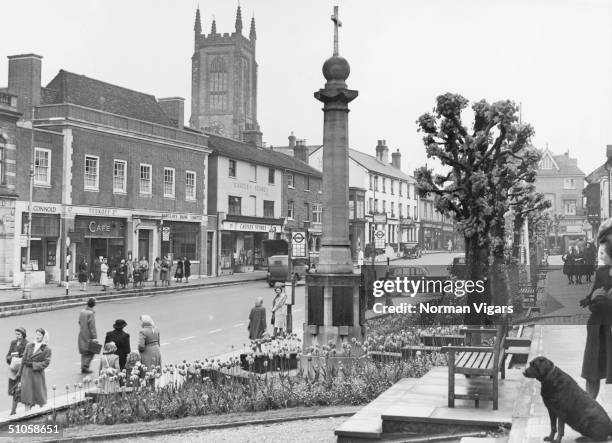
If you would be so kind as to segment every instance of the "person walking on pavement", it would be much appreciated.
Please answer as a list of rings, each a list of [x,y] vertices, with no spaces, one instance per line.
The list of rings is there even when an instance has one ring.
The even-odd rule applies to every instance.
[[[112,342],[115,344],[115,349],[114,353],[119,357],[119,366],[121,370],[125,369],[127,355],[131,352],[130,339],[130,335],[123,330],[128,324],[122,319],[117,319],[113,325],[113,330],[106,333],[105,344]]]
[[[175,277],[176,281],[176,283],[181,283],[183,278],[183,262],[180,256],[177,261],[177,265],[174,277]]]
[[[576,284],[582,284],[582,275],[586,273],[584,269],[585,267],[585,263],[584,256],[582,250],[575,246],[574,247],[574,259],[575,263],[574,268],[574,273],[576,280]]]
[[[273,301],[271,323],[274,327],[274,337],[283,335],[287,327],[287,323],[286,304],[287,296],[284,290],[285,284],[276,281],[274,290],[275,292],[275,297]]]
[[[144,282],[148,281],[149,271],[149,263],[145,256],[143,256],[139,263],[141,269],[142,277],[142,281]]]
[[[49,333],[40,327],[35,333],[35,342],[28,343],[25,349],[19,375],[21,380],[21,400],[26,406],[26,411],[29,411],[33,405],[44,406],[47,402],[47,391],[45,374],[44,370],[48,367],[51,361],[52,352],[48,345],[49,341]]]
[[[97,256],[93,263],[93,280],[95,284],[99,285],[100,283],[100,278],[102,275],[102,256],[98,257]]]
[[[125,289],[127,287],[128,281],[128,270],[125,259],[121,259],[121,261],[117,269],[118,279],[121,289]]]
[[[161,366],[160,337],[159,329],[158,331],[153,320],[149,315],[144,314],[140,316],[141,324],[141,329],[139,332],[138,349],[140,354],[141,362],[146,367],[148,371],[152,371],[157,366]]]
[[[263,297],[257,297],[255,305],[251,310],[249,316],[249,326],[248,324],[249,337],[252,341],[263,337],[263,335],[266,331],[267,326],[266,323],[266,312],[263,306]]]
[[[97,341],[97,334],[95,322],[95,312],[93,308],[96,304],[95,298],[90,298],[87,302],[86,307],[80,312],[78,324],[80,328],[78,338],[78,348],[81,355],[81,372],[84,374],[91,374],[90,366],[91,362],[95,355],[94,353],[90,351],[90,341]]]
[[[570,247],[567,254],[562,256],[562,260],[564,263],[563,268],[563,272],[568,278],[568,284],[573,285],[574,283],[573,277],[574,271],[574,254],[573,249],[574,248]]]
[[[599,257],[603,264],[597,270],[595,274],[595,281],[590,292],[579,304],[583,307],[588,307],[591,313],[587,323],[587,334],[581,376],[586,379],[586,391],[594,400],[599,394],[601,379],[605,379],[607,384],[612,384],[612,298],[610,294],[612,287],[612,218],[606,221],[599,229],[598,240],[600,244]]]
[[[107,262],[107,260],[103,257],[101,257],[100,274],[99,284],[103,287],[102,291],[106,291],[108,286],[109,286],[109,268]]]
[[[84,256],[82,256],[78,268],[78,279],[80,286],[80,290],[85,292],[88,279],[88,265],[86,260]]]
[[[21,327],[16,329],[15,330],[15,339],[11,341],[7,355],[6,360],[9,366],[8,395],[12,397],[12,405],[10,415],[14,415],[16,412],[17,405],[20,400],[20,391],[19,386],[20,380],[18,376],[26,346],[28,343],[26,339],[26,330]]]
[[[161,259],[157,256],[153,264],[153,278],[154,286],[157,287],[157,285],[160,280],[162,264]],[[163,286],[163,282],[162,280],[162,284]]]
[[[595,247],[593,243],[589,241],[586,245],[584,253],[586,282],[592,282],[592,276],[596,268],[597,258],[597,252]]]
[[[171,266],[170,261],[167,256],[164,256],[164,257],[161,264],[161,269],[160,276],[161,282],[162,288],[166,282],[167,287],[168,285],[169,287],[170,280],[170,276]]]
[[[188,280],[191,275],[191,264],[189,259],[185,256],[183,261],[184,271],[185,283],[188,283]]]

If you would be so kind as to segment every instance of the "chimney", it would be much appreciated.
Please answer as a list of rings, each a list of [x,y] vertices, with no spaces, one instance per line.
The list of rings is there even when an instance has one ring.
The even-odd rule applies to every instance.
[[[262,140],[262,133],[259,128],[259,125],[255,124],[246,123],[245,128],[242,132],[242,141],[259,147],[264,147]]]
[[[392,163],[391,161],[392,166],[399,170],[401,170],[401,154],[398,148],[395,153],[394,151],[392,154]]]
[[[380,161],[386,164],[389,163],[388,156],[388,148],[386,145],[386,140],[378,140],[378,143],[376,147],[376,158]]]
[[[158,102],[163,111],[168,117],[171,121],[174,126],[180,129],[184,129],[184,103],[185,99],[180,97],[169,97],[167,98],[162,98],[158,99]]]
[[[293,133],[293,130],[288,138],[289,142],[289,149],[292,151],[294,151],[296,144],[296,138]]]
[[[8,56],[9,71],[8,78],[8,92],[18,96],[17,110],[22,113],[24,120],[30,120],[32,116],[32,106],[40,106],[41,84],[41,76],[42,56],[34,54],[23,54],[19,55]]]
[[[293,154],[295,158],[302,161],[306,163],[308,163],[308,153],[305,140],[301,139],[296,141],[293,151]]]

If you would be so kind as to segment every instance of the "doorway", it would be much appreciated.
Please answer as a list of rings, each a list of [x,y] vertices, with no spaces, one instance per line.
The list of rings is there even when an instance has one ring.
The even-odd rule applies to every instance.
[[[144,230],[142,229],[138,231],[138,252],[139,256],[138,259],[140,259],[144,256],[149,263],[151,263],[150,250],[150,230]]]
[[[212,232],[208,232],[207,235],[207,266],[206,273],[208,276],[212,276],[212,261],[213,253],[213,243],[214,233]]]

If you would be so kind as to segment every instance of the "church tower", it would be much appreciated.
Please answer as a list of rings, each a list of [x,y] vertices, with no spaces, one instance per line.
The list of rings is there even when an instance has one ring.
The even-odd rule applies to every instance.
[[[262,146],[262,137],[257,120],[257,86],[256,39],[255,18],[251,19],[249,37],[242,36],[243,26],[241,9],[238,5],[235,22],[235,32],[222,34],[218,33],[214,16],[211,25],[211,32],[207,35],[202,33],[202,25],[199,7],[196,12],[194,31],[194,53],[192,57],[192,92],[190,125],[194,128]]]

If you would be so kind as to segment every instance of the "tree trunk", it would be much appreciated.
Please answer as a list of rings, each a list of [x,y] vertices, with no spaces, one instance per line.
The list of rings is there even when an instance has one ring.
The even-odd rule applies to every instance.
[[[523,226],[524,220],[522,216],[518,215],[514,218],[513,231],[513,257],[520,261],[521,245],[521,231]]]
[[[488,269],[489,249],[487,245],[480,245],[478,239],[478,235],[470,238],[465,237],[466,253],[466,279],[475,282],[479,280],[483,281],[485,289],[483,293],[472,292],[467,295],[466,305],[470,307],[470,312],[465,314],[464,319],[464,323],[469,326],[478,326],[486,324],[486,315],[475,311],[474,304],[485,303],[490,304],[491,297],[490,286],[488,279]]]

